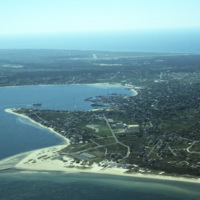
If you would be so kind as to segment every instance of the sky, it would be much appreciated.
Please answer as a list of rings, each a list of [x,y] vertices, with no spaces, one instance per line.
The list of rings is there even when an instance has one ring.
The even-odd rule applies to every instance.
[[[155,29],[184,28],[191,28],[200,27],[200,0],[0,0],[0,35],[33,34],[56,33],[81,32],[94,31],[125,31],[132,30]]]

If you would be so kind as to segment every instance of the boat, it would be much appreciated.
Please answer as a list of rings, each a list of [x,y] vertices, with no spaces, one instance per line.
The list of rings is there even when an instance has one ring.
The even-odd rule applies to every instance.
[[[42,104],[40,103],[34,103],[31,105],[36,106],[42,106]]]
[[[109,107],[111,105],[107,104],[95,103],[92,103],[91,106],[102,107]]]

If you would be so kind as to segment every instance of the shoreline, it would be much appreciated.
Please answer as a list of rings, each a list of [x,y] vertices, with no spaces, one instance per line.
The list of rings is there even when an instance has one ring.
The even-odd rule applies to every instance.
[[[115,82],[117,83],[115,83],[103,82],[99,83],[75,83],[69,84],[71,83],[56,84],[47,84],[31,85],[14,85],[0,86],[0,88],[9,87],[27,87],[31,86],[29,87],[34,86],[44,86],[42,87],[47,86],[55,86],[70,85],[90,85],[103,86],[107,85],[115,87],[119,87],[124,86],[120,83]]]
[[[200,184],[200,178],[189,178],[178,176],[163,175],[159,174],[154,174],[132,173],[126,173],[127,169],[112,167],[113,168],[99,166],[100,163],[94,163],[90,166],[85,164],[86,165],[81,165],[81,163],[75,163],[73,158],[66,155],[60,156],[59,151],[66,147],[70,145],[70,140],[61,135],[57,132],[52,129],[38,123],[26,116],[22,114],[15,113],[10,109],[5,109],[5,112],[12,114],[14,114],[27,119],[36,124],[51,131],[64,139],[66,143],[62,145],[58,145],[44,148],[22,153],[17,155],[0,160],[0,166],[15,161],[17,157],[25,154],[26,156],[16,162],[12,169],[26,170],[33,171],[59,171],[69,173],[89,173],[100,174],[120,176],[125,176],[129,177],[154,179],[161,180],[176,181],[180,181]],[[105,163],[107,162],[109,161],[105,161]]]
[[[155,174],[130,173],[126,173],[126,169],[114,168],[108,168],[104,170],[95,163],[93,165],[86,167],[81,166],[80,164],[76,164],[74,167],[70,166],[66,167],[64,162],[60,160],[46,159],[45,161],[43,160],[39,160],[38,161],[37,156],[43,157],[41,156],[50,156],[50,157],[58,151],[66,147],[65,145],[55,145],[57,146],[48,147],[18,154],[14,156],[9,157],[0,161],[0,166],[12,162],[22,155],[26,155],[24,159],[19,160],[11,169],[23,170],[28,171],[39,171],[37,172],[43,171],[54,172],[75,173],[83,173],[108,175],[119,176],[129,177],[136,178],[152,179],[159,180],[174,181],[192,183],[200,184],[200,178],[189,178],[178,176],[163,175]],[[26,164],[30,160],[35,160],[36,158],[37,162],[36,163],[32,163]],[[71,158],[67,157],[66,158],[70,160]]]
[[[11,86],[0,86],[0,88],[4,88],[8,87],[12,88],[13,87],[29,87],[29,86],[31,87],[36,86],[45,87],[54,86],[75,85],[85,85],[98,86],[103,87],[107,86],[114,87],[124,87],[124,89],[128,88],[126,86],[121,84],[122,83],[116,83],[118,82],[114,83],[105,82],[103,83],[84,83],[78,84],[80,83],[75,84],[77,83],[73,84],[50,84],[44,85],[46,84],[36,85],[27,85]],[[130,92],[131,91],[134,93],[130,96],[136,96],[138,95],[138,91],[133,88],[130,88]]]
[[[111,83],[105,82],[103,83],[97,83],[85,84],[88,85],[99,86],[103,86],[118,87],[124,87],[125,90],[127,87],[126,85],[122,85],[121,83]],[[134,96],[138,95],[137,89],[136,91],[134,88],[130,88],[129,90],[133,92],[133,95],[130,96]],[[82,85],[80,84],[73,84],[76,85]],[[131,86],[133,87],[132,84]]]
[[[44,87],[55,86],[70,85],[86,85],[101,86],[107,86],[105,85],[112,87],[122,87],[126,88],[127,87],[123,85],[120,83],[116,83],[118,82],[114,83],[105,82],[103,83],[83,83],[67,84],[47,84],[31,85],[25,85],[9,86],[0,86],[0,88],[13,87],[27,87],[31,86],[29,87],[38,86]],[[136,96],[138,93],[135,89],[131,88],[133,89],[129,89],[134,92],[133,96]]]
[[[33,123],[38,125],[39,126],[49,130],[50,131],[54,133],[60,137],[62,137],[65,142],[64,146],[65,145],[70,145],[70,140],[65,137],[59,133],[57,132],[52,128],[47,127],[35,121],[27,116],[23,114],[19,114],[12,111],[13,110],[15,109],[7,108],[9,109],[5,109],[5,112],[19,116],[27,119]]]

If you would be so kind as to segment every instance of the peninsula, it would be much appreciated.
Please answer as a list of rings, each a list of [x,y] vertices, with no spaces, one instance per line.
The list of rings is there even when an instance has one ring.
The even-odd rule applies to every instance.
[[[129,96],[125,96],[113,94],[108,96],[88,97],[85,101],[90,101],[95,109],[90,111],[79,111],[45,110],[39,107],[25,108],[14,108],[8,109],[5,111],[30,119],[35,123],[48,128],[60,135],[66,140],[66,145],[57,146],[34,151],[27,156],[14,166],[19,169],[40,170],[57,170],[75,172],[84,172],[105,173],[135,176],[139,176],[163,178],[170,177],[175,180],[181,180],[181,178],[190,178],[199,182],[200,174],[200,164],[199,160],[200,152],[200,138],[199,131],[200,103],[199,99],[200,93],[200,69],[199,65],[200,55],[142,54],[126,53],[111,53],[95,52],[95,60],[89,56],[91,52],[73,52],[75,57],[71,57],[67,60],[72,64],[73,68],[60,68],[57,74],[59,78],[55,80],[50,74],[48,78],[44,73],[42,78],[38,78],[36,84],[74,84],[99,83],[120,84],[124,86],[129,90],[134,90],[137,95]],[[14,85],[30,85],[34,83],[27,80],[27,76],[19,76],[19,71],[14,70],[15,75],[18,78]],[[71,81],[61,77],[63,71],[72,75]],[[2,78],[2,86],[6,84],[10,86],[11,82],[6,83],[7,79]],[[29,74],[27,67],[24,74]],[[77,65],[77,62],[82,63],[82,65]],[[82,69],[81,74],[77,69]],[[37,77],[33,75],[33,80]]]

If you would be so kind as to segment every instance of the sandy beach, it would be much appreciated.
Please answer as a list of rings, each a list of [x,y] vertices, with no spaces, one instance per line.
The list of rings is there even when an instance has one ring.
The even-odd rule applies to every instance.
[[[126,87],[124,88],[128,87],[125,85],[125,86],[120,83],[108,83],[110,82],[106,83],[107,82],[103,83],[98,83],[86,84],[89,85],[101,87],[111,86],[114,87]],[[133,97],[134,96],[138,95],[137,89],[136,91],[133,87],[135,86],[129,85],[130,89],[133,93]]]
[[[34,171],[62,171],[68,173],[89,173],[106,174],[111,175],[124,176],[142,178],[157,179],[161,180],[180,181],[194,183],[200,183],[200,178],[187,178],[181,177],[165,176],[157,174],[153,174],[131,173],[126,173],[127,169],[117,168],[118,167],[107,168],[102,166],[109,161],[103,161],[100,163],[93,163],[91,166],[87,164],[82,165],[84,162],[76,163],[73,158],[66,155],[60,156],[59,151],[66,147],[68,145],[58,145],[46,148],[36,150],[20,154],[0,161],[0,166],[5,164],[9,165],[9,163],[13,163],[14,160],[16,163],[12,168],[23,170]],[[22,154],[23,158],[19,161],[18,159]]]
[[[27,152],[1,160],[0,162],[0,166],[9,166],[9,168],[13,168],[18,169],[35,171],[33,170],[44,171],[63,171],[67,173],[91,173],[106,174],[115,175],[144,178],[157,179],[163,180],[180,181],[195,183],[200,183],[200,178],[187,178],[175,176],[167,176],[160,174],[143,174],[141,169],[141,173],[126,173],[127,169],[120,168],[115,165],[115,163],[109,162],[105,160],[99,163],[93,163],[92,166],[89,162],[81,161],[78,163],[71,157],[67,154],[60,154],[61,150],[71,144],[69,140],[52,129],[44,126],[38,123],[26,116],[22,114],[13,113],[13,109],[6,109],[5,111],[8,113],[14,114],[24,118],[28,119],[32,122],[38,124],[38,125],[48,129],[61,137],[65,140],[66,144],[49,147]]]
[[[105,82],[103,83],[94,83],[88,84],[86,85],[100,86],[100,87],[105,86],[119,87],[124,86],[120,83],[113,83]]]
[[[37,124],[37,125],[47,129],[54,133],[60,137],[62,137],[66,144],[68,145],[70,144],[70,140],[65,137],[57,132],[53,129],[45,126],[33,120],[27,116],[23,114],[19,114],[15,112],[12,112],[16,109],[12,109],[8,108],[9,109],[5,109],[5,112],[19,116],[27,119],[31,121],[32,123]]]
[[[104,87],[108,86],[113,87],[127,87],[125,86],[120,83],[113,83],[105,82],[103,83],[97,83],[81,84],[52,84],[55,85],[88,85],[100,87]],[[11,86],[2,86],[5,87],[20,87],[35,86],[39,86],[44,87],[51,86],[53,85],[50,85],[46,84],[48,85],[42,84],[40,85],[27,85]],[[131,92],[132,90],[134,94],[132,95],[135,96],[138,94],[137,90],[133,89],[135,88],[130,88]]]

